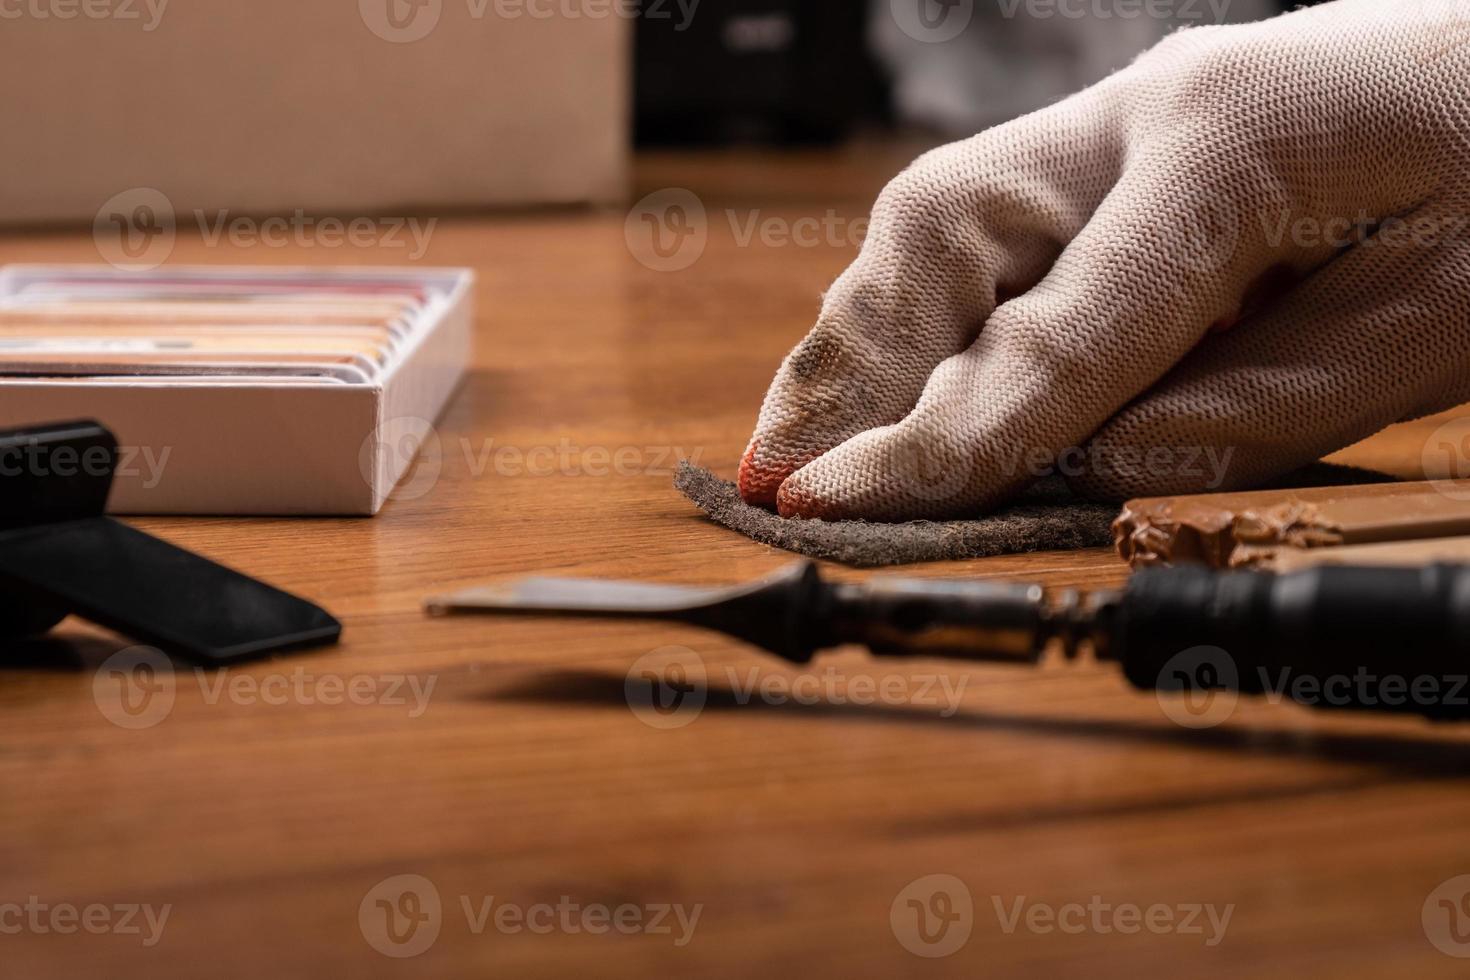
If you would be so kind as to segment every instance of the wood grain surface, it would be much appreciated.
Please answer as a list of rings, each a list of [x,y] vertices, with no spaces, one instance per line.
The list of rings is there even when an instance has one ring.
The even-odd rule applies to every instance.
[[[1455,976],[1470,951],[1470,847],[1470,738],[1462,728],[1327,715],[1242,700],[1222,725],[1192,730],[1103,668],[1052,666],[1038,672],[872,662],[851,651],[818,664],[814,682],[723,638],[671,626],[425,618],[419,604],[429,594],[530,571],[724,583],[776,569],[791,557],[712,526],[670,488],[673,461],[686,455],[731,475],[774,367],[811,324],[822,291],[856,251],[845,238],[898,158],[889,149],[834,154],[645,158],[635,199],[671,186],[693,191],[705,213],[703,253],[686,269],[664,272],[634,259],[622,212],[458,217],[436,225],[423,264],[473,266],[479,274],[476,363],[406,488],[374,520],[148,519],[139,526],[323,603],[346,623],[341,647],[202,676],[183,664],[129,701],[103,661],[128,644],[68,621],[52,641],[7,650],[0,678],[0,977],[790,976]],[[1099,549],[923,567],[914,574],[1023,578],[1058,586],[1116,586],[1127,569]],[[402,264],[403,249],[210,244],[184,214],[171,263]],[[0,261],[98,261],[88,234],[39,232],[0,239]],[[1412,474],[1438,419],[1396,429],[1346,457]],[[702,665],[707,685],[672,711],[653,710],[643,672],[676,663]],[[839,229],[782,243],[803,219]],[[169,910],[160,932],[127,908]]]

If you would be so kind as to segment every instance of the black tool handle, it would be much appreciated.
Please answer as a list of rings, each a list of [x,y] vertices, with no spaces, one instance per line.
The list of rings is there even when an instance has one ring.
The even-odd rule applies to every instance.
[[[315,605],[104,516],[118,452],[115,436],[97,422],[80,421],[0,431],[0,646],[47,631],[71,613],[166,651],[215,665],[338,641],[342,627],[330,614]]]
[[[1442,564],[1415,568],[1323,566],[1292,573],[1220,572],[1198,567],[1151,569],[1136,573],[1120,600],[1108,631],[1112,657],[1120,661],[1130,682],[1141,689],[1232,690],[1319,707],[1417,714],[1436,719],[1470,719],[1470,566]]]

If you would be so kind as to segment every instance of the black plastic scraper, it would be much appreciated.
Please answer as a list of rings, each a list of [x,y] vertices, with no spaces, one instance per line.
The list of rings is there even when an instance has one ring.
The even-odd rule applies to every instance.
[[[0,643],[44,633],[71,613],[169,653],[217,665],[282,651],[335,643],[340,638],[341,624],[320,607],[104,516],[117,458],[117,443],[111,432],[95,422],[85,421],[0,431]]]

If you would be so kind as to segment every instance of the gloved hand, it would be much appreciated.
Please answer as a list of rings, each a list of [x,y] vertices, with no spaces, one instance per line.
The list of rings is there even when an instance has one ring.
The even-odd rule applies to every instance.
[[[1102,83],[1048,109],[922,156],[881,193],[860,255],[826,295],[816,327],[785,360],[766,397],[738,482],[745,498],[795,516],[889,520],[974,514],[996,506],[1044,471],[1061,470],[1085,495],[1109,498],[1243,488],[1280,475],[1397,422],[1470,400],[1470,0],[1340,0],[1260,23],[1180,31]]]

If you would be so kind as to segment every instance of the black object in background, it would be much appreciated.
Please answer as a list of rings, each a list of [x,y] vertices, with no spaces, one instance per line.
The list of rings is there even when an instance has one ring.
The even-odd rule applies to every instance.
[[[96,422],[80,421],[0,432],[0,644],[44,633],[71,613],[168,652],[214,665],[286,650],[335,643],[342,632],[339,622],[317,606],[104,516],[117,458],[117,442],[111,433]]]
[[[643,0],[636,36],[635,91],[636,138],[639,143],[668,145],[731,142],[812,143],[842,139],[863,119],[884,117],[888,103],[886,87],[866,45],[867,3],[856,0],[728,0],[694,5],[692,16],[675,0]]]

